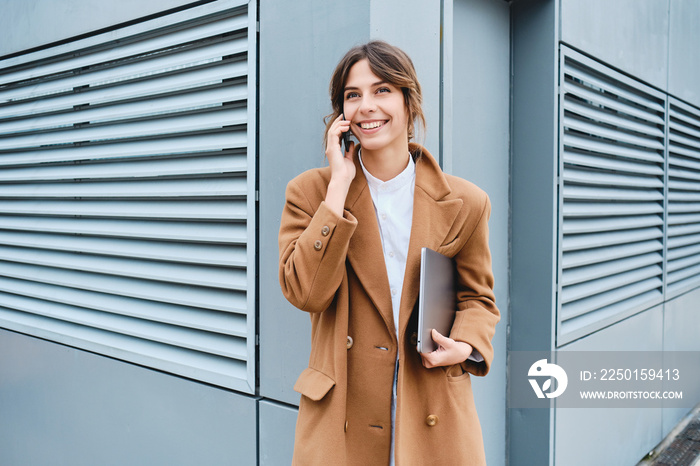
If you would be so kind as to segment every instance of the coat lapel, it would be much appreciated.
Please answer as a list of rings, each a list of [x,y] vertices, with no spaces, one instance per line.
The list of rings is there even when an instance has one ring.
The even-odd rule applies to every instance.
[[[426,150],[421,148],[423,153],[416,163],[416,178],[412,224],[400,309],[399,327],[403,336],[417,298],[419,289],[420,259],[421,247],[427,247],[437,250],[450,230],[463,204],[462,199],[444,199],[452,192],[438,164]],[[355,156],[356,174],[346,198],[345,207],[358,220],[358,225],[350,241],[348,258],[358,278],[382,316],[390,332],[395,335],[394,322],[389,285],[374,204],[356,152]],[[420,146],[411,144],[410,149],[412,153]]]
[[[390,333],[395,336],[394,319],[390,294],[390,290],[377,218],[371,194],[361,167],[359,163],[359,158],[356,150],[355,155],[356,175],[350,187],[346,198],[345,207],[357,220],[358,224],[351,238],[348,253],[348,258],[358,278],[374,304],[381,314]]]
[[[439,166],[435,160],[426,150],[422,148],[423,156],[418,159],[416,165],[416,182],[414,194],[414,203],[411,233],[400,307],[399,327],[401,338],[405,335],[407,325],[419,294],[420,258],[422,247],[427,247],[433,250],[437,250],[444,240],[452,226],[463,204],[462,199],[444,199],[452,192]],[[412,153],[415,146],[411,145]]]

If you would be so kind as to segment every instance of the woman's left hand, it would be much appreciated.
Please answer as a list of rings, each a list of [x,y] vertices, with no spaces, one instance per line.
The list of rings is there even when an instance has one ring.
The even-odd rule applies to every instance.
[[[432,334],[433,339],[438,345],[437,349],[429,353],[421,353],[423,366],[430,369],[435,367],[452,365],[460,363],[464,361],[471,355],[473,348],[468,343],[454,340],[448,337],[441,335],[437,330],[433,329]]]

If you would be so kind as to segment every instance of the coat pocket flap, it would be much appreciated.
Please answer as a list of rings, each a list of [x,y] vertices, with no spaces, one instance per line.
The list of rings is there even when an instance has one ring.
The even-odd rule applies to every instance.
[[[312,400],[317,401],[321,400],[330,390],[335,385],[335,381],[325,374],[319,371],[309,367],[307,368],[301,373],[294,386],[294,390],[298,392]]]

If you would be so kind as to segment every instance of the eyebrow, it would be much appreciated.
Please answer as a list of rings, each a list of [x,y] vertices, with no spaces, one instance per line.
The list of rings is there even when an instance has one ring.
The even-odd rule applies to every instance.
[[[375,83],[374,83],[369,87],[373,87],[381,85],[388,84],[384,81],[380,81]],[[350,90],[359,90],[359,88],[355,87],[345,87],[344,90],[344,92]]]

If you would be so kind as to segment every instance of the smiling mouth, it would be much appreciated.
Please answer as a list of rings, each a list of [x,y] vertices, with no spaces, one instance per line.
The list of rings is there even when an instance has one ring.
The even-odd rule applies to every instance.
[[[359,125],[361,128],[366,130],[378,128],[386,124],[386,121],[373,121],[375,122],[359,123]]]

